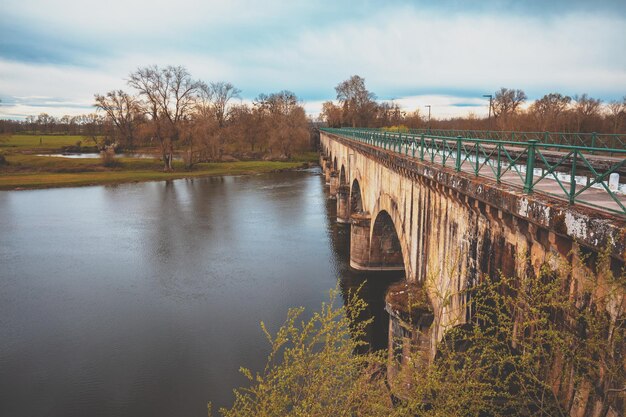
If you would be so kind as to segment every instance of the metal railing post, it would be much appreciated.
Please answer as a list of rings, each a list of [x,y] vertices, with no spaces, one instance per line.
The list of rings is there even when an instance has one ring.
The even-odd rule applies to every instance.
[[[421,134],[420,153],[420,157],[421,161],[424,161],[424,154],[425,140],[424,133]]]
[[[500,183],[501,181],[501,150],[502,144],[498,144],[497,147],[497,166],[496,179],[497,183]]]
[[[596,146],[597,133],[596,132],[592,132],[591,145],[592,148],[595,148]],[[595,151],[591,151],[592,156],[594,153],[595,155]]]
[[[457,136],[457,145],[455,167],[456,171],[459,172],[461,171],[461,157],[462,151],[461,153],[462,145],[461,136]]]
[[[431,137],[430,139],[431,143],[430,150],[431,148],[431,163],[434,163],[435,155],[435,142],[434,138]]]
[[[578,151],[574,150],[572,163],[571,174],[570,183],[569,204],[574,204],[576,189],[576,169],[577,155]]]
[[[529,140],[528,143],[527,159],[526,164],[526,174],[524,188],[524,192],[528,193],[532,193],[533,184],[534,168],[535,152],[536,144],[539,142],[536,140]]]
[[[479,156],[480,142],[476,142],[475,149],[476,149],[475,160],[475,175],[478,176],[479,174],[480,167],[479,162]]]
[[[596,142],[597,134],[596,132],[592,132],[591,145],[592,148],[595,148],[596,146]]]

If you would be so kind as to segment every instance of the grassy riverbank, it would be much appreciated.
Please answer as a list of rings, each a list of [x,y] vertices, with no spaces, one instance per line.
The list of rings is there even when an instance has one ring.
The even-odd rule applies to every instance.
[[[124,183],[129,182],[164,180],[210,176],[251,174],[271,172],[279,170],[294,169],[317,160],[317,155],[314,151],[298,155],[290,161],[247,161],[204,163],[197,164],[191,169],[187,169],[182,161],[174,161],[174,172],[163,172],[161,161],[156,158],[115,157],[115,165],[108,167],[104,166],[100,158],[66,158],[37,155],[58,152],[65,146],[74,145],[77,141],[77,137],[56,136],[43,136],[40,142],[40,135],[16,135],[3,138],[0,142],[0,151],[7,163],[0,166],[0,190],[26,189]]]

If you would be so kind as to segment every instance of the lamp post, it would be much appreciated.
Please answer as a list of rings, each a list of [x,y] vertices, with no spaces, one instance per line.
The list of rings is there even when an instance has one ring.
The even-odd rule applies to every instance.
[[[483,95],[483,97],[488,98],[489,98],[489,104],[488,119],[488,123],[491,131],[492,129],[491,120],[491,116],[492,102],[493,96],[490,94],[486,94],[488,95]]]
[[[431,126],[431,122],[430,124],[431,118],[431,105],[426,105],[425,108],[426,106],[429,110],[428,115],[428,130],[430,134]]]

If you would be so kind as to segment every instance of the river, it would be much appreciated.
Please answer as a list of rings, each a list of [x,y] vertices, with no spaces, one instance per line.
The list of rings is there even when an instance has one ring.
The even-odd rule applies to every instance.
[[[238,372],[240,366],[261,370],[269,348],[258,323],[263,320],[273,332],[282,324],[289,307],[303,306],[309,311],[316,310],[339,281],[342,289],[355,287],[369,277],[365,295],[377,320],[370,339],[377,348],[386,346],[386,318],[382,308],[382,295],[392,277],[348,271],[349,227],[335,223],[335,200],[330,200],[318,169],[250,176],[222,177],[92,187],[0,192],[0,415],[10,417],[33,416],[165,416],[206,416],[207,400],[217,407],[232,404],[232,389],[247,382]]]

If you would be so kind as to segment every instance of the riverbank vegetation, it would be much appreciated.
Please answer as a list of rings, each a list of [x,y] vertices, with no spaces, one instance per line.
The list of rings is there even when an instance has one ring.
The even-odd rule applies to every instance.
[[[241,159],[257,159],[288,160],[295,154],[311,149],[311,134],[307,117],[298,97],[292,92],[284,90],[275,93],[258,95],[250,105],[239,100],[241,91],[229,82],[206,82],[194,79],[183,66],[152,66],[138,69],[129,75],[128,84],[130,91],[116,90],[94,95],[94,106],[97,111],[91,114],[72,117],[64,116],[58,119],[44,113],[37,116],[28,116],[25,121],[1,120],[0,133],[31,134],[31,146],[37,146],[36,140],[44,135],[63,135],[68,146],[80,141],[82,146],[93,146],[99,149],[131,150],[139,148],[152,148],[157,150],[165,170],[172,170],[174,156],[180,156],[188,169],[197,163]]]
[[[317,160],[317,153],[311,151],[293,154],[289,160],[239,160],[231,159],[221,162],[205,162],[197,163],[190,169],[182,158],[176,158],[171,162],[172,170],[163,171],[163,164],[155,148],[135,148],[136,153],[114,155],[106,154],[102,155],[98,149],[92,146],[82,146],[83,137],[76,135],[23,135],[0,136],[0,190],[40,188],[89,185],[185,178],[220,175],[237,175],[270,172],[307,166]],[[88,154],[76,154],[82,151]]]
[[[364,79],[357,75],[336,85],[336,102],[330,101],[323,103],[321,118],[329,127],[380,127],[403,126],[407,128],[417,128],[478,130],[530,131],[620,133],[626,128],[626,97],[606,103],[585,94],[569,96],[556,92],[548,93],[526,106],[528,98],[525,92],[518,89],[502,88],[491,94],[488,110],[488,117],[480,117],[471,113],[461,117],[447,118],[438,118],[435,107],[430,108],[434,113],[432,118],[418,109],[408,113],[393,101],[377,101],[375,94],[366,88]]]
[[[120,163],[119,169],[75,172],[49,172],[4,174],[0,175],[0,190],[30,189],[41,188],[80,186],[93,185],[104,185],[134,182],[169,180],[184,178],[194,178],[210,176],[258,174],[298,168],[306,165],[300,162],[254,161],[215,163],[200,164],[192,171],[183,170],[166,172],[158,169],[141,169],[136,166],[145,166],[145,160],[134,161],[126,160]]]
[[[30,116],[23,122],[2,120],[1,129],[4,134],[0,139],[0,189],[25,188],[124,182],[215,175],[251,173],[294,168],[317,160],[317,156],[311,152],[314,134],[303,107],[294,93],[285,90],[270,94],[260,94],[250,105],[238,101],[240,90],[228,82],[206,82],[194,79],[185,68],[170,66],[162,68],[153,66],[140,68],[129,75],[128,84],[131,91],[116,90],[94,96],[95,113],[83,116],[55,118],[44,113],[36,117]],[[58,157],[60,153],[69,154],[66,158]]]
[[[235,390],[236,400],[231,408],[219,410],[224,417],[265,416],[409,416],[414,417],[491,416],[569,416],[572,410],[590,410],[599,405],[607,412],[608,397],[617,398],[613,403],[622,408],[613,412],[623,413],[626,376],[624,364],[626,327],[621,294],[626,283],[624,274],[615,278],[607,266],[608,258],[601,255],[597,268],[604,277],[600,280],[591,276],[574,283],[570,266],[562,265],[555,271],[546,265],[537,277],[532,274],[520,279],[501,277],[492,281],[485,277],[481,283],[456,295],[469,301],[470,321],[449,327],[438,345],[436,358],[427,366],[417,352],[402,360],[402,371],[393,377],[386,377],[387,352],[354,353],[363,343],[367,322],[358,322],[364,303],[352,294],[344,294],[344,305],[337,306],[337,291],[331,292],[331,299],[309,321],[301,321],[302,309],[290,310],[284,325],[272,336],[263,328],[272,349],[265,369],[256,375],[244,369],[251,386]],[[578,292],[569,290],[580,285]]]

